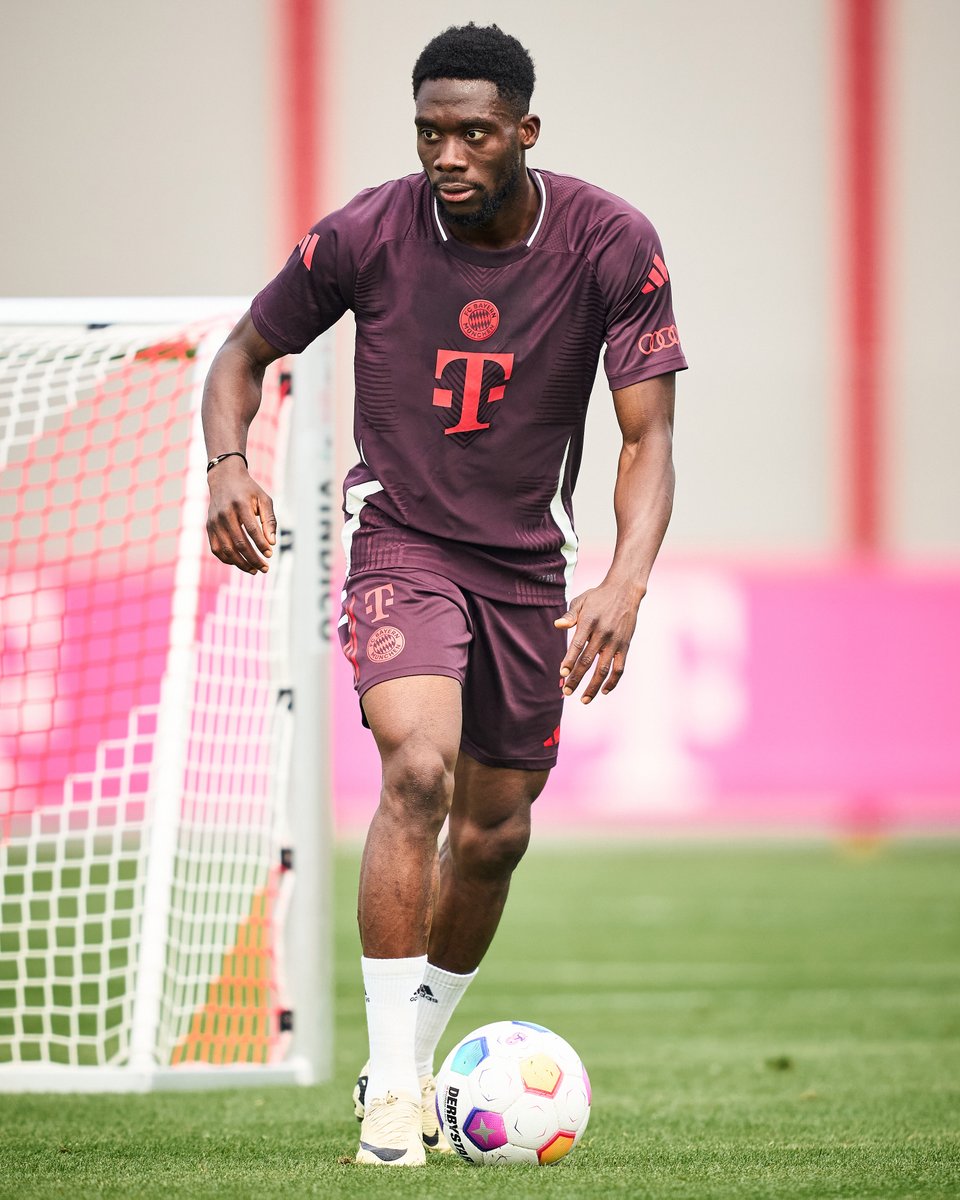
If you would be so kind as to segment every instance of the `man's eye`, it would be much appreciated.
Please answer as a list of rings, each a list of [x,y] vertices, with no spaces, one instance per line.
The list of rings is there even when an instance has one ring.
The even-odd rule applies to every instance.
[[[467,130],[466,137],[468,141],[479,141],[485,136],[484,131],[476,129]]]
[[[437,135],[436,131],[429,129],[421,129],[420,134],[424,141],[431,142],[437,139]]]

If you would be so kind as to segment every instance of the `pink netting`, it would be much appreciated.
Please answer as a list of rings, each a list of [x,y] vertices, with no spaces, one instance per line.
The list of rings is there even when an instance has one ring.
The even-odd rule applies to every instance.
[[[194,358],[201,328],[160,344],[110,355],[102,377],[87,387],[70,409],[51,403],[33,438],[13,443],[0,476],[0,610],[0,819],[4,833],[39,806],[60,802],[68,776],[93,770],[100,743],[124,737],[132,710],[157,703],[166,660],[177,550],[197,389]],[[267,379],[263,407],[250,437],[249,456],[263,485],[272,489],[280,388],[276,370]],[[198,634],[220,591],[232,581],[230,572],[205,551],[205,533],[196,529],[196,552],[202,557]],[[203,462],[193,461],[190,470],[203,471]]]
[[[188,707],[186,745],[163,748],[183,761],[158,1054],[159,1062],[266,1062],[280,1047],[273,918],[277,892],[278,788],[277,609],[277,561],[268,577],[250,578],[217,562],[209,552],[196,497],[205,462],[197,424],[203,325],[163,335],[148,330],[22,331],[0,343],[0,862],[4,893],[0,1000],[0,1063],[49,1062],[77,1066],[124,1062],[129,1051],[164,700],[177,694]],[[277,487],[284,386],[278,367],[265,380],[264,400],[247,448],[252,470],[268,491]],[[195,613],[193,645],[178,682],[170,683],[171,619],[183,609]]]

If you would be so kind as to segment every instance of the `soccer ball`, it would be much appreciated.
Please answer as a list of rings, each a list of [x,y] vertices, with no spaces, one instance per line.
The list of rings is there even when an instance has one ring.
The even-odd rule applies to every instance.
[[[574,1049],[558,1035],[537,1024],[521,1021],[502,1021],[483,1026],[468,1035],[449,1054],[438,1073],[436,1102],[441,1129],[453,1148],[464,1160],[482,1166],[523,1163],[550,1165],[567,1155],[583,1135],[590,1114],[591,1088],[587,1073]]]

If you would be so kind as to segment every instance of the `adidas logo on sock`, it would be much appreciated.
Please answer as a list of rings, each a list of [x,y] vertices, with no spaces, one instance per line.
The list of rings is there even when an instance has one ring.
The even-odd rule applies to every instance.
[[[431,988],[425,984],[421,984],[414,995],[414,999],[421,997],[429,1002],[438,1003],[437,999],[433,994]]]
[[[646,281],[641,289],[642,294],[649,294],[666,283],[670,279],[666,266],[659,254],[654,254],[653,264],[648,274]]]

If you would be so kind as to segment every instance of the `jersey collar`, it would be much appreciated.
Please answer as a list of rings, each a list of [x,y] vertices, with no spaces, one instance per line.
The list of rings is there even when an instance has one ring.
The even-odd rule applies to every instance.
[[[450,252],[474,262],[492,265],[522,257],[532,247],[542,228],[548,204],[548,194],[546,184],[539,172],[531,168],[530,173],[533,177],[540,195],[540,203],[536,221],[527,239],[515,245],[499,250],[481,249],[459,241],[449,236],[441,220],[436,197],[432,195],[432,209],[434,221],[441,240]]]

